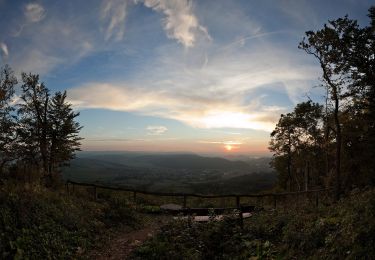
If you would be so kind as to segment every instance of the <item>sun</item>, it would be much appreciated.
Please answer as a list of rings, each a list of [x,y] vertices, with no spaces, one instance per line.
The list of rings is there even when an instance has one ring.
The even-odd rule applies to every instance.
[[[225,149],[228,151],[231,151],[233,148],[233,146],[231,145],[225,145]]]

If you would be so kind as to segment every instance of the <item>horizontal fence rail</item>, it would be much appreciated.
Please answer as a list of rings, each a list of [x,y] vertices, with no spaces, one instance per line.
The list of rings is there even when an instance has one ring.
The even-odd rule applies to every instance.
[[[74,186],[80,186],[93,188],[94,199],[97,199],[97,188],[102,189],[118,191],[132,192],[134,201],[136,204],[137,197],[137,193],[140,194],[158,196],[179,197],[183,197],[183,208],[178,212],[183,212],[184,214],[205,213],[209,212],[213,208],[191,208],[187,207],[187,198],[190,197],[210,199],[219,198],[235,198],[235,207],[229,208],[216,208],[217,212],[230,209],[237,209],[239,212],[239,222],[242,229],[243,227],[243,213],[248,211],[251,212],[255,210],[255,206],[245,206],[240,204],[240,198],[253,198],[262,199],[267,197],[272,198],[272,205],[275,210],[277,208],[278,200],[280,204],[280,201],[287,196],[294,196],[297,200],[297,205],[299,200],[300,195],[304,195],[314,194],[314,201],[315,206],[319,206],[319,194],[324,192],[328,192],[333,189],[318,189],[312,190],[291,192],[275,193],[247,194],[234,194],[212,195],[201,194],[185,193],[161,192],[154,192],[136,189],[120,187],[108,186],[96,183],[85,183],[68,180],[66,182],[66,187],[68,194],[70,194],[70,190],[69,186],[72,185],[72,191],[74,192]]]
[[[183,197],[187,197],[210,198],[220,198],[235,197],[233,198],[242,197],[258,198],[267,197],[279,197],[291,195],[309,194],[329,191],[332,189],[319,189],[303,191],[290,192],[274,193],[249,194],[234,194],[212,195],[201,194],[185,193],[161,192],[154,192],[122,187],[106,186],[101,184],[77,182],[68,180],[66,181],[66,185],[72,184],[73,185],[91,187],[118,191],[122,191],[138,193],[148,195],[162,196]]]

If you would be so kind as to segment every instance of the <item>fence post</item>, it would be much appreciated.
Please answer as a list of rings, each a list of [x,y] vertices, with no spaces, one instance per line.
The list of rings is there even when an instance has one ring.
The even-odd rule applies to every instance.
[[[66,185],[66,190],[68,195],[70,195],[69,184],[69,182],[67,182]]]
[[[243,210],[241,205],[239,208],[239,214],[240,226],[242,230],[243,228]]]
[[[236,206],[238,210],[240,207],[240,196],[236,196]]]
[[[316,196],[315,201],[316,199],[315,203],[316,201],[316,207],[320,206],[319,205],[319,192],[316,192]]]

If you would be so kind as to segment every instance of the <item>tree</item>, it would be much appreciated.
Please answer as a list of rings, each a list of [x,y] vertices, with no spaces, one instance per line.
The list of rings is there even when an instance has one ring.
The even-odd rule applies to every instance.
[[[50,101],[48,107],[48,117],[49,127],[48,136],[50,149],[48,164],[50,173],[54,172],[59,167],[64,165],[70,160],[74,158],[75,152],[80,150],[80,140],[83,140],[78,135],[78,134],[82,127],[75,120],[79,113],[74,112],[70,104],[66,102],[66,91],[62,92],[57,92]]]
[[[313,103],[310,99],[309,101],[297,104],[293,112],[294,116],[295,132],[297,143],[296,150],[298,157],[299,167],[304,174],[305,191],[308,189],[310,179],[314,181],[313,185],[321,185],[322,167],[322,159],[321,155],[324,148],[322,145],[324,137],[323,132],[323,106],[317,103]]]
[[[19,106],[18,114],[20,115],[20,145],[22,153],[22,159],[28,163],[35,165],[42,173],[46,177],[51,180],[53,174],[57,172],[58,168],[62,166],[74,157],[75,152],[79,150],[81,138],[78,135],[81,128],[79,124],[75,120],[79,113],[74,112],[70,104],[66,100],[66,92],[57,92],[51,97],[49,90],[44,84],[39,82],[39,76],[37,75],[23,73],[22,78],[23,82],[21,100],[23,101]]]
[[[293,112],[281,116],[275,130],[271,133],[270,150],[275,153],[271,164],[282,174],[287,176],[278,178],[284,183],[282,185],[291,191],[293,181],[299,191],[302,189],[301,183],[305,181],[305,189],[308,189],[308,181],[312,174],[312,168],[319,169],[318,155],[322,149],[321,145],[322,135],[322,106],[316,103],[310,101],[297,104]],[[318,179],[321,174],[318,170],[314,179]]]
[[[275,130],[271,132],[271,139],[269,148],[274,154],[273,162],[270,163],[275,167],[280,166],[283,168],[278,168],[279,173],[284,173],[283,172],[287,174],[286,178],[282,178],[285,180],[284,187],[291,191],[292,175],[292,151],[294,150],[295,140],[293,137],[294,131],[294,119],[292,114],[289,113],[285,115],[282,114],[276,126]],[[298,180],[296,182],[299,187]],[[285,165],[286,167],[286,172],[285,169]]]
[[[39,75],[37,75],[22,73],[22,82],[23,80],[21,99],[23,101],[19,106],[18,113],[20,116],[21,148],[24,152],[23,159],[29,163],[35,164],[41,168],[43,174],[48,174],[48,142],[47,138],[48,130],[48,105],[50,96],[49,91],[44,84],[39,82]]]
[[[0,76],[0,174],[1,176],[5,165],[9,162],[15,159],[15,148],[17,136],[16,131],[16,125],[17,127],[15,116],[12,114],[14,110],[12,104],[14,97],[14,87],[17,83],[17,79],[15,77],[13,72],[9,66],[5,66],[5,67],[1,69]]]
[[[348,65],[344,60],[350,53],[352,44],[358,32],[358,22],[350,20],[347,16],[333,21],[329,21],[329,25],[324,25],[324,28],[316,32],[310,31],[306,32],[306,36],[298,47],[304,50],[309,54],[314,56],[319,62],[322,72],[322,80],[333,103],[333,108],[334,128],[336,142],[335,169],[335,196],[337,200],[341,193],[341,160],[342,138],[342,132],[340,118],[340,107],[341,103],[348,95],[347,87],[350,80],[350,76],[348,72]]]
[[[348,16],[331,21],[320,30],[315,32],[310,31],[306,33],[306,38],[300,43],[299,47],[318,60],[322,69],[322,76],[323,84],[327,89],[328,95],[333,104],[333,110],[327,112],[326,119],[333,118],[333,125],[327,119],[327,138],[330,134],[331,129],[334,133],[335,152],[335,196],[337,200],[342,192],[342,157],[347,156],[344,164],[348,164],[348,158],[352,155],[360,155],[365,157],[370,154],[374,155],[375,142],[374,135],[375,118],[374,114],[375,90],[375,40],[375,7],[371,7],[368,14],[371,19],[370,26],[360,28],[357,21],[349,19]],[[354,168],[357,168],[358,160],[349,160],[353,163],[345,173],[345,179],[348,180],[348,175],[354,174]],[[375,164],[364,163],[368,169],[374,168]]]

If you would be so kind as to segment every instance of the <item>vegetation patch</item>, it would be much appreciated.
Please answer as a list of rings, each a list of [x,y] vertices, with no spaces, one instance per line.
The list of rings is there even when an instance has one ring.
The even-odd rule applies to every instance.
[[[187,220],[178,220],[164,227],[158,235],[144,244],[134,252],[133,259],[250,259],[365,259],[375,256],[375,250],[373,246],[375,242],[375,189],[366,191],[354,192],[348,197],[333,205],[302,209],[298,212],[263,211],[246,220],[243,230],[238,224],[238,218],[230,217],[220,222],[213,221],[203,224],[197,223]]]
[[[63,193],[49,190],[40,186],[28,186],[24,187],[8,185],[0,188],[0,246],[1,258],[29,258],[36,259],[59,258],[69,258],[83,253],[88,249],[106,238],[113,228],[123,224],[135,227],[139,223],[134,212],[126,201],[118,198],[109,198],[99,202],[91,201],[86,197],[80,198]]]

